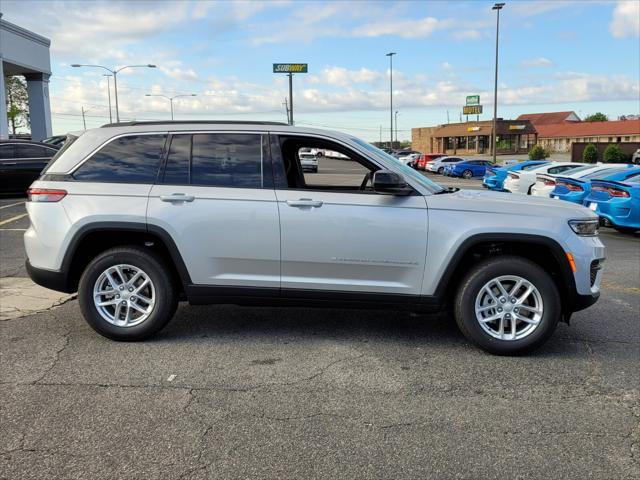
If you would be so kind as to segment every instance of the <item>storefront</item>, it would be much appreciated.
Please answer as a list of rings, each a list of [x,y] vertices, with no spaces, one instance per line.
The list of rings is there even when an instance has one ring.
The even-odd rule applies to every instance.
[[[433,152],[444,153],[450,155],[479,154],[491,154],[491,138],[493,121],[485,121],[450,124],[434,127],[418,128],[412,129],[412,148],[426,153]],[[536,142],[537,138],[536,130],[529,121],[522,121],[497,119],[496,154],[506,154],[527,153]]]

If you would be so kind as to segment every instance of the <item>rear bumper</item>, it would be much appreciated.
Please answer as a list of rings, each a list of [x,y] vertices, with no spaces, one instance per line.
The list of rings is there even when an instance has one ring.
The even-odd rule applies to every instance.
[[[39,285],[49,289],[66,293],[73,293],[74,290],[69,288],[68,276],[66,272],[60,271],[54,271],[35,267],[30,264],[28,260],[25,262],[27,274],[34,282]]]

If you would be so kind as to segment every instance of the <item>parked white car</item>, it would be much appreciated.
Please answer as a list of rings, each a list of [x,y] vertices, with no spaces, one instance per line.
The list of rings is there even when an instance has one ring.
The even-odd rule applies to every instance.
[[[465,159],[459,157],[449,156],[445,157],[441,157],[427,164],[427,169],[432,172],[440,174],[443,174],[445,166],[465,161]]]
[[[580,178],[589,177],[593,174],[605,174],[613,173],[625,168],[627,164],[605,164],[599,163],[595,165],[588,165],[570,170],[562,174],[537,174],[535,183],[531,188],[531,195],[545,197],[549,197],[551,193],[555,188],[556,184],[556,178],[560,176],[567,178]]]
[[[310,171],[314,173],[318,173],[318,156],[310,153],[300,153],[299,155],[300,159],[300,163],[303,171]]]
[[[531,190],[536,180],[537,174],[566,174],[570,170],[585,166],[585,163],[561,162],[552,162],[534,169],[528,170],[512,171],[508,173],[504,183],[504,190],[514,193],[531,194]]]

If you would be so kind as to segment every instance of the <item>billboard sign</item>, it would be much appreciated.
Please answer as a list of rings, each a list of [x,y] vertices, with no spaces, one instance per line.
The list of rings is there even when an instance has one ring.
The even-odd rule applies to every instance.
[[[304,63],[273,63],[273,73],[308,73],[308,64]]]
[[[481,105],[467,105],[463,107],[463,114],[466,115],[479,115],[483,113],[483,106]]]
[[[480,96],[478,95],[470,95],[466,97],[466,105],[469,106],[476,105],[480,105]]]

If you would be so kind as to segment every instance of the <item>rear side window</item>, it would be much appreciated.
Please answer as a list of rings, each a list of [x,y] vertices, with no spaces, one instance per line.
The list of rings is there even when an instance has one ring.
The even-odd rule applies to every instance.
[[[26,144],[28,145],[15,145],[15,157],[19,159],[28,159],[35,158],[52,157],[55,151],[47,148],[36,145]]]
[[[117,183],[133,183],[150,184],[155,182],[165,142],[166,135],[136,135],[118,138],[110,142],[81,165],[73,175],[75,179],[82,181]]]
[[[190,183],[189,172],[189,164],[191,152],[191,135],[174,135],[172,138],[164,173],[164,183],[180,185],[185,185]]]
[[[191,184],[224,187],[262,188],[262,152],[260,135],[234,134],[194,134],[192,142]]]

